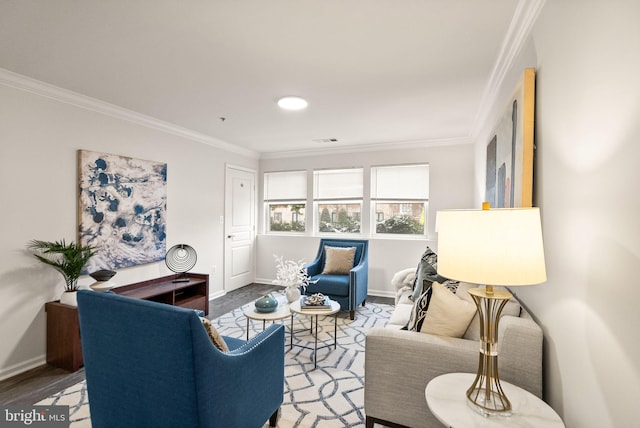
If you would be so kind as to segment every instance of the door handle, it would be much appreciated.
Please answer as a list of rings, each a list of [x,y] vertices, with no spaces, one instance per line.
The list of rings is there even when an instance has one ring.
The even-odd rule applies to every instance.
[[[228,235],[227,238],[232,238],[236,235]]]

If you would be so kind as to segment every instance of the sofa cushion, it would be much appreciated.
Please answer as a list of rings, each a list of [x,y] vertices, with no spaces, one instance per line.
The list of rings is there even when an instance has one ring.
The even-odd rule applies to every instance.
[[[421,330],[430,302],[432,294],[432,288],[430,285],[415,301],[412,307],[410,316],[409,320],[407,324],[403,329],[417,332]]]
[[[435,281],[442,283],[447,279],[437,274],[437,254],[432,251],[430,247],[427,247],[421,258],[417,268],[411,298],[414,301]]]
[[[353,267],[356,249],[355,247],[337,247],[325,246],[325,265],[322,274],[327,275],[347,275]]]
[[[439,283],[445,287],[454,294],[456,294],[458,286],[459,286],[459,281],[447,279],[444,279],[444,277],[440,277],[441,280],[437,281],[435,281]]]
[[[210,320],[204,317],[199,317],[209,337],[214,345],[222,352],[228,352],[229,349],[225,341],[211,322]]]
[[[431,288],[433,290],[429,305],[419,332],[444,336],[461,338],[464,335],[477,309],[474,304],[462,299],[454,294],[446,287],[434,281]]]
[[[479,316],[476,309],[476,312],[463,337],[463,338],[476,341],[480,341],[480,335]],[[512,296],[503,309],[501,313],[501,318],[506,315],[520,317],[521,307],[518,301]],[[468,289],[481,287],[480,285],[461,282],[457,289],[456,294],[460,298],[472,303],[475,308],[475,303],[468,291]],[[495,290],[509,291],[503,287],[494,287]]]
[[[412,304],[396,304],[393,312],[387,323],[387,326],[397,326],[401,328],[407,325],[410,318],[413,306]]]

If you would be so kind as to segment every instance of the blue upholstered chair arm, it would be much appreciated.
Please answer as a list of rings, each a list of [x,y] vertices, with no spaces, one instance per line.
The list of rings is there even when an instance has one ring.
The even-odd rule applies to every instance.
[[[323,269],[324,265],[324,263],[320,256],[320,255],[317,256],[315,260],[310,263],[306,265],[308,275],[311,276],[317,275],[321,273]]]
[[[350,273],[359,277],[363,276],[366,277],[368,272],[368,264],[367,260],[363,260],[362,262],[350,270]]]
[[[196,340],[196,371],[199,375],[198,388],[198,399],[207,404],[200,407],[203,421],[214,421],[215,425],[202,425],[213,427],[260,427],[266,422],[259,415],[267,414],[282,404],[284,387],[284,327],[275,323],[248,341],[225,354],[214,348],[205,333],[205,341]],[[246,403],[244,406],[229,406],[234,402]],[[231,347],[238,344],[238,340],[231,340]]]
[[[364,256],[360,263],[350,271],[350,277],[351,295],[353,299],[353,307],[357,306],[358,302],[362,302],[366,299],[368,292],[368,258]]]

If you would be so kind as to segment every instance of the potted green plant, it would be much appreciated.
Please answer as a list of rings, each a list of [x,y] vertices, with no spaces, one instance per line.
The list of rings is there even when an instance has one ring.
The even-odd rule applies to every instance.
[[[96,247],[90,246],[85,246],[72,242],[67,244],[64,239],[60,241],[52,241],[33,240],[29,243],[28,247],[36,258],[43,263],[52,267],[63,275],[65,282],[65,291],[61,298],[61,302],[74,305],[75,301],[75,293],[78,289],[78,278],[81,276],[84,266],[95,253]]]

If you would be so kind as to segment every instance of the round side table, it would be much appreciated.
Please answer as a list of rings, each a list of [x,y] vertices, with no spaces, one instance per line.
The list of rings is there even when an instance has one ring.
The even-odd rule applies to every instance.
[[[289,309],[289,305],[285,303],[280,302],[276,310],[272,312],[258,312],[255,308],[254,304],[247,305],[243,310],[244,314],[247,320],[246,336],[249,341],[249,326],[250,320],[262,320],[263,324],[263,331],[267,321],[275,322],[277,320],[282,320],[287,318],[292,315]]]
[[[317,367],[317,350],[331,345],[325,345],[318,348],[317,342],[318,328],[318,317],[323,316],[334,315],[334,350],[337,346],[337,314],[341,308],[339,303],[330,299],[330,308],[322,309],[302,309],[299,300],[290,304],[291,318],[291,327],[290,331],[291,339],[291,344],[290,349],[292,349],[294,345],[293,341],[294,332],[293,327],[293,313],[309,317],[311,318],[311,331],[314,336],[314,347],[312,348],[303,345],[295,344],[297,346],[313,350],[314,369]],[[313,330],[314,322],[315,320],[315,333]]]
[[[431,412],[441,423],[450,428],[521,428],[541,427],[548,428],[565,428],[562,420],[553,409],[542,400],[525,390],[509,383],[501,380],[500,384],[512,404],[512,416],[484,416],[473,409],[466,396],[466,391],[474,381],[475,374],[461,373],[451,373],[436,377],[429,382],[425,390],[426,401]]]

